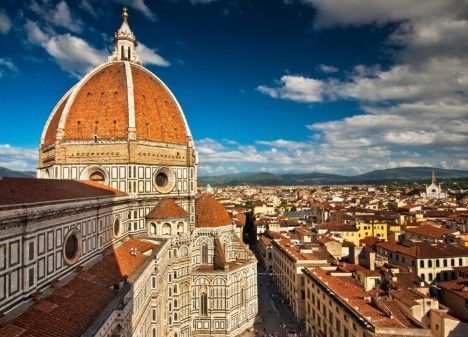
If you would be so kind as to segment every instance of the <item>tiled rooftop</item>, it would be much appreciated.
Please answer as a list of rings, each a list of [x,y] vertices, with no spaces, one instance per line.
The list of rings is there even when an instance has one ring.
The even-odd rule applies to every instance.
[[[327,271],[320,268],[307,268],[307,272],[320,280],[322,284],[332,290],[340,300],[344,302],[361,316],[365,318],[376,327],[383,328],[413,328],[415,327],[404,315],[394,302],[389,300],[380,300],[381,304],[393,314],[393,316],[389,315],[370,300],[370,298],[374,297],[378,294],[374,291],[370,291],[366,292],[356,280],[348,276],[336,276],[332,275]]]
[[[147,218],[154,219],[177,218],[187,217],[188,213],[171,198],[165,198],[160,201],[146,216]]]
[[[49,296],[40,300],[13,320],[0,328],[0,337],[77,337],[82,335],[118,293],[111,286],[127,278],[131,278],[142,266],[145,262],[150,260],[151,256],[144,253],[155,248],[155,244],[135,239],[131,239],[115,249],[112,253],[106,256],[88,270],[79,272],[72,280],[56,290]],[[137,248],[137,255],[130,254],[131,248]]]
[[[394,252],[402,253],[416,258],[444,258],[457,257],[468,256],[468,248],[462,247],[454,244],[444,243],[431,244],[426,242],[408,242],[404,244],[392,241],[387,241],[385,242],[381,242],[376,244],[376,246]]]
[[[196,199],[196,227],[215,227],[227,225],[231,224],[231,220],[229,214],[225,209],[215,198],[208,194],[203,194]]]
[[[105,185],[98,182],[69,180],[42,179],[28,178],[0,178],[0,206],[5,205],[23,204],[44,202],[57,201],[63,201],[77,199],[99,197],[112,197],[125,196],[125,193]]]

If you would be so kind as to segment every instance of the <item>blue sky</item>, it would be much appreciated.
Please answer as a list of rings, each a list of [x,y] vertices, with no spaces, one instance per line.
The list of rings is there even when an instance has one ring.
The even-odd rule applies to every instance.
[[[2,121],[0,125],[0,166],[23,170],[35,168],[38,142],[42,128],[56,102],[85,73],[106,60],[112,49],[112,36],[120,25],[122,4],[129,6],[129,22],[140,44],[139,52],[144,64],[166,82],[182,105],[200,153],[200,174],[220,174],[247,171],[298,172],[315,171],[354,174],[381,168],[418,165],[468,169],[468,3],[462,0],[407,1],[401,0],[241,0],[237,1],[193,0],[126,1],[70,0],[0,0],[0,98]]]

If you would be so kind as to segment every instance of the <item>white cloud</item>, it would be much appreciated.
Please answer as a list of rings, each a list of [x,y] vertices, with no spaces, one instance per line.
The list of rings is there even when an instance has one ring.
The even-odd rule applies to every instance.
[[[330,65],[320,64],[318,67],[318,68],[321,72],[329,74],[331,73],[335,73],[339,71],[339,69],[335,67]]]
[[[39,2],[32,0],[29,8],[44,19],[50,24],[59,27],[65,28],[73,32],[77,33],[82,31],[83,27],[83,22],[79,18],[72,16],[69,8],[67,4],[64,0],[61,1],[55,6],[50,2],[46,0],[42,0]]]
[[[324,82],[314,79],[301,76],[285,75],[281,77],[278,87],[271,87],[263,85],[258,86],[256,90],[273,98],[286,99],[301,102],[307,102],[309,103],[322,101],[324,92]]]
[[[311,103],[329,100],[353,100],[361,105],[362,114],[336,120],[311,124],[306,127],[315,132],[312,137],[318,145],[321,160],[328,164],[331,158],[340,166],[341,156],[353,164],[346,168],[337,166],[337,171],[348,170],[361,170],[418,164],[448,167],[465,167],[468,123],[468,45],[463,42],[468,40],[468,14],[466,4],[461,1],[415,1],[339,0],[335,1],[319,0],[300,0],[314,6],[316,10],[315,26],[322,29],[333,26],[394,23],[396,28],[387,39],[386,46],[394,49],[394,64],[384,69],[379,65],[356,65],[347,77],[319,79],[296,75],[283,76],[275,86],[258,86],[259,91],[272,97],[306,103]]]
[[[12,26],[11,21],[7,14],[5,12],[1,11],[0,12],[0,33],[3,34],[7,34],[10,30]]]
[[[404,20],[415,20],[429,18],[433,18],[447,15],[456,14],[467,4],[462,0],[434,0],[430,1],[418,0],[411,1],[403,0],[336,0],[332,1],[326,0],[300,0],[301,2],[310,4],[316,9],[317,13],[315,23],[316,27],[320,28],[329,27],[335,25],[355,25],[370,24],[374,23],[379,24]]]
[[[0,166],[3,167],[14,170],[35,170],[37,166],[38,153],[38,149],[25,148],[12,146],[8,144],[0,144]]]
[[[159,66],[166,67],[170,66],[170,65],[169,61],[168,61],[158,54],[155,52],[157,51],[146,46],[140,42],[137,47],[136,50],[143,64],[154,64]]]
[[[82,75],[94,67],[105,62],[108,52],[104,50],[98,50],[91,46],[84,40],[68,33],[52,36],[42,30],[36,22],[27,20],[25,27],[29,41],[44,48],[49,53],[62,69],[69,72],[78,77]]]

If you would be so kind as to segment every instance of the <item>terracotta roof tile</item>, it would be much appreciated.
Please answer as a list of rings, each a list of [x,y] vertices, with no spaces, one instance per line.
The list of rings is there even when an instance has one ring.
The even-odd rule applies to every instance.
[[[407,227],[406,232],[432,238],[439,239],[443,238],[445,236],[455,234],[456,230],[449,229],[441,227],[439,227],[428,225],[421,225],[421,226],[413,228],[408,228]]]
[[[431,244],[426,242],[408,242],[403,244],[399,242],[389,241],[384,242],[376,243],[376,246],[384,249],[389,251],[402,253],[411,256],[418,258],[433,258],[456,257],[468,256],[468,248],[462,247],[454,244],[444,243]]]
[[[43,147],[53,144],[55,141],[59,122],[62,115],[63,110],[67,102],[69,97],[69,93],[67,93],[61,104],[57,108],[54,114],[47,127],[43,143]]]
[[[134,86],[135,108],[136,127],[138,139],[178,144],[186,144],[188,140],[188,136],[182,114],[171,94],[167,90],[152,74],[140,67],[131,65]]]
[[[100,183],[89,181],[62,180],[48,179],[22,178],[0,178],[0,206],[5,205],[22,204],[43,202],[56,201],[64,201],[73,199],[77,199],[97,197],[112,197],[125,196],[125,193]]]
[[[41,300],[10,322],[0,328],[0,336],[11,337],[17,336],[26,337],[79,337],[92,325],[95,320],[119,292],[108,286],[119,282],[124,279],[130,277],[140,269],[144,263],[151,261],[151,256],[142,253],[156,247],[154,244],[136,239],[130,239],[120,246],[88,270],[80,272],[77,276],[47,297]],[[137,248],[137,255],[130,254],[131,248]],[[63,293],[73,293],[72,296],[64,297]]]
[[[176,218],[187,217],[189,214],[171,198],[167,198],[162,200],[148,213],[146,217],[152,219]]]
[[[215,198],[208,194],[203,194],[196,199],[196,227],[217,227],[231,224],[231,220],[228,213],[225,209]]]
[[[363,317],[370,321],[375,327],[400,328],[412,328],[416,327],[405,317],[403,320],[400,316],[401,312],[400,310],[397,315],[391,317],[383,310],[369,300],[377,294],[375,291],[365,291],[359,283],[358,281],[349,276],[336,276],[336,274],[332,275],[327,271],[320,268],[307,268],[306,275],[310,275],[318,280],[336,294],[341,300],[345,302]]]
[[[93,140],[95,135],[100,139],[128,139],[128,97],[125,67],[123,62],[113,62],[96,72],[86,81],[78,92],[71,106],[66,119],[64,134],[64,140]]]

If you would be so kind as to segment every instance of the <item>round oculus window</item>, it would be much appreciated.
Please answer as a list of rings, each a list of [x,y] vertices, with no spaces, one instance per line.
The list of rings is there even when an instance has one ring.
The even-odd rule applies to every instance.
[[[168,182],[168,178],[166,174],[163,172],[159,172],[156,176],[156,185],[159,187],[164,187],[166,186]]]
[[[64,242],[63,247],[63,251],[64,259],[67,264],[71,265],[77,262],[81,254],[81,237],[79,231],[73,228],[67,235]]]
[[[173,170],[168,167],[162,167],[157,170],[154,174],[154,186],[157,191],[161,193],[169,193],[174,188],[175,184],[175,175],[173,171]]]

